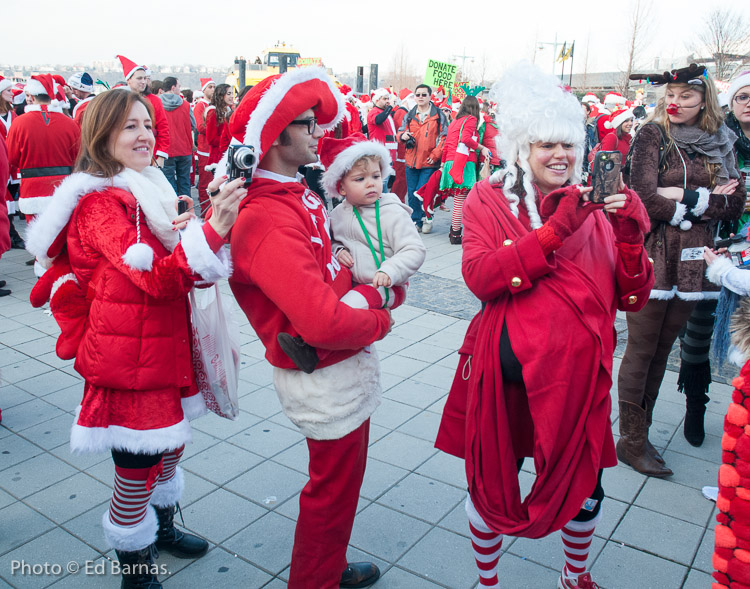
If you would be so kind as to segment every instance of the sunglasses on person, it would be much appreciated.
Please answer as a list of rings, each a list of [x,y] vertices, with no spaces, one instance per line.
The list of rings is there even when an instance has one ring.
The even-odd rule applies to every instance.
[[[289,123],[291,125],[307,125],[307,132],[310,136],[313,134],[317,125],[317,119],[318,118],[314,117],[307,118],[298,120],[294,120]]]
[[[417,97],[428,97],[429,95],[430,94],[422,93],[418,93],[414,95]]]
[[[738,104],[742,105],[747,104],[750,100],[750,95],[746,94],[742,94],[734,96],[734,101]]]

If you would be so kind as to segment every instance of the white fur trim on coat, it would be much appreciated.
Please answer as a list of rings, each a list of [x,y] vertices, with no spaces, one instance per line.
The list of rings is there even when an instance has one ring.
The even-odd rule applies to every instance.
[[[735,268],[734,264],[727,258],[722,256],[717,259],[707,267],[705,274],[708,280],[717,285],[721,286],[723,277],[730,271]]]
[[[66,177],[57,188],[53,196],[49,197],[50,201],[44,212],[33,221],[26,235],[26,249],[37,258],[41,260],[48,260],[47,254],[50,247],[68,222],[81,197],[92,192],[98,192],[112,186],[127,188],[126,184],[117,177],[111,179],[101,178],[78,172]]]
[[[184,476],[183,469],[177,465],[174,477],[167,482],[162,484],[156,484],[150,500],[150,504],[159,507],[169,507],[174,505],[181,500],[184,489]]]
[[[22,213],[27,214],[37,215],[43,212],[50,204],[52,197],[50,194],[50,196],[28,197],[19,198],[18,203],[18,207]]]
[[[675,285],[671,290],[664,290],[654,289],[650,291],[649,299],[666,300],[670,300],[676,296],[679,299],[688,301],[699,300],[716,300],[719,296],[719,292],[708,291],[692,292],[685,292],[677,290]]]
[[[189,420],[193,420],[206,414],[208,410],[203,397],[199,392],[195,394],[187,397],[181,397],[181,404],[184,416]]]
[[[338,184],[352,168],[354,163],[366,156],[376,156],[380,158],[380,166],[382,177],[386,178],[392,174],[390,151],[381,143],[374,141],[362,141],[347,148],[338,155],[322,176],[321,184],[328,198],[340,198],[337,188]]]
[[[373,345],[368,350],[363,350],[351,357],[328,367],[320,368],[309,374],[296,370],[290,370],[274,367],[274,384],[284,412],[306,437],[321,440],[339,439],[356,429],[371,416],[380,403],[381,395],[379,360]]]
[[[76,454],[109,452],[113,449],[119,449],[133,453],[154,454],[176,449],[192,441],[191,429],[187,418],[171,426],[156,429],[138,430],[120,426],[111,425],[107,427],[88,427],[82,426],[77,423],[81,407],[79,406],[76,411],[75,423],[72,427],[70,443],[71,451]]]
[[[202,222],[197,219],[193,219],[187,225],[185,229],[180,232],[182,246],[186,256],[188,264],[193,272],[200,275],[204,281],[213,282],[230,277],[232,270],[230,259],[224,247],[214,254],[206,240],[202,227]]]
[[[153,265],[154,251],[148,244],[141,242],[129,246],[122,258],[122,259],[127,266],[135,270],[144,271],[151,271]]]
[[[342,119],[346,110],[344,97],[338,89],[323,67],[307,67],[290,71],[278,78],[268,89],[259,100],[247,123],[244,138],[244,144],[253,146],[256,151],[256,163],[251,171],[255,172],[258,163],[264,154],[260,140],[263,129],[286,95],[296,85],[317,79],[326,83],[331,94],[337,102],[337,114],[332,121],[318,125],[324,130],[333,129]],[[226,152],[218,164],[215,175],[222,176],[226,174]]]
[[[728,361],[736,366],[741,367],[747,362],[748,358],[739,349],[732,345],[730,345],[729,351],[727,357]]]
[[[710,192],[707,188],[701,187],[697,189],[699,196],[698,201],[691,211],[693,215],[700,217],[707,209],[709,205],[710,196]]]
[[[671,225],[675,226],[679,225],[684,219],[685,215],[688,211],[687,207],[681,203],[676,203],[675,211],[672,219],[669,221]]]
[[[50,104],[45,105],[47,112],[59,113],[62,114],[63,112],[63,108],[57,100],[53,100]],[[31,112],[41,112],[43,105],[37,104],[30,104],[25,106],[24,110],[24,114]]]
[[[102,518],[102,526],[105,539],[109,546],[117,550],[130,552],[140,550],[155,542],[158,528],[158,522],[154,508],[147,507],[144,520],[135,526],[125,527],[115,524],[111,521],[108,509],[104,514]]]

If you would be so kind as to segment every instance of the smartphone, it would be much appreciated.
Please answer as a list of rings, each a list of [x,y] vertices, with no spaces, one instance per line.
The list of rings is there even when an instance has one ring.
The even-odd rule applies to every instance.
[[[605,197],[618,193],[619,189],[620,175],[622,160],[622,155],[620,151],[598,151],[594,159],[592,174],[592,185],[593,189],[589,200],[594,203],[603,203]]]
[[[188,211],[189,206],[188,202],[183,200],[179,200],[177,210],[178,208],[178,215],[180,215]]]

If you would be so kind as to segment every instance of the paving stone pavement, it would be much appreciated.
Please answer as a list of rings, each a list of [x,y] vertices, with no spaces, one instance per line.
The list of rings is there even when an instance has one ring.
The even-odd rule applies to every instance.
[[[478,585],[464,511],[465,481],[462,462],[434,449],[433,443],[468,321],[479,307],[461,280],[461,248],[447,242],[449,213],[439,213],[433,234],[423,236],[428,249],[428,260],[413,281],[408,302],[394,313],[396,327],[377,347],[382,359],[384,399],[372,419],[370,456],[348,555],[351,560],[374,560],[384,573],[375,587],[384,589],[471,588]],[[83,385],[71,362],[58,359],[54,351],[57,326],[47,312],[30,308],[28,294],[35,281],[27,252],[11,250],[0,261],[0,274],[14,293],[0,300],[0,405],[4,415],[0,430],[0,587],[115,588],[120,582],[115,576],[85,573],[85,569],[106,571],[113,554],[104,543],[100,523],[111,493],[113,469],[109,455],[75,456],[68,449],[68,436]],[[210,553],[195,562],[162,555],[158,562],[166,564],[165,587],[188,588],[206,586],[279,589],[286,586],[299,493],[305,481],[306,451],[304,439],[281,412],[273,387],[271,366],[263,359],[263,346],[242,316],[241,415],[233,422],[210,415],[193,422],[195,438],[184,454],[186,489],[182,504],[186,527],[211,541]],[[723,417],[732,389],[724,383],[712,384],[706,423],[708,435],[702,448],[692,448],[681,435],[684,399],[676,390],[676,373],[668,372],[656,407],[651,438],[676,474],[668,480],[649,479],[622,465],[605,471],[603,518],[595,533],[589,562],[594,578],[603,589],[696,588],[710,586],[715,506],[701,497],[700,487],[717,481]],[[506,538],[499,565],[502,588],[554,587],[563,559],[558,534],[539,540]],[[50,567],[47,574],[13,574],[13,563],[20,563]],[[533,483],[533,467],[527,464],[519,478],[524,493]],[[617,411],[613,410],[613,432],[617,434]]]

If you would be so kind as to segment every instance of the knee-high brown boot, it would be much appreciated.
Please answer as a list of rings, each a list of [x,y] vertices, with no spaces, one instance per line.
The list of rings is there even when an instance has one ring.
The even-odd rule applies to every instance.
[[[660,478],[670,476],[674,473],[668,468],[658,462],[647,449],[647,412],[645,408],[630,402],[620,400],[619,405],[620,416],[619,421],[620,438],[616,444],[617,458],[637,471],[643,474]]]

